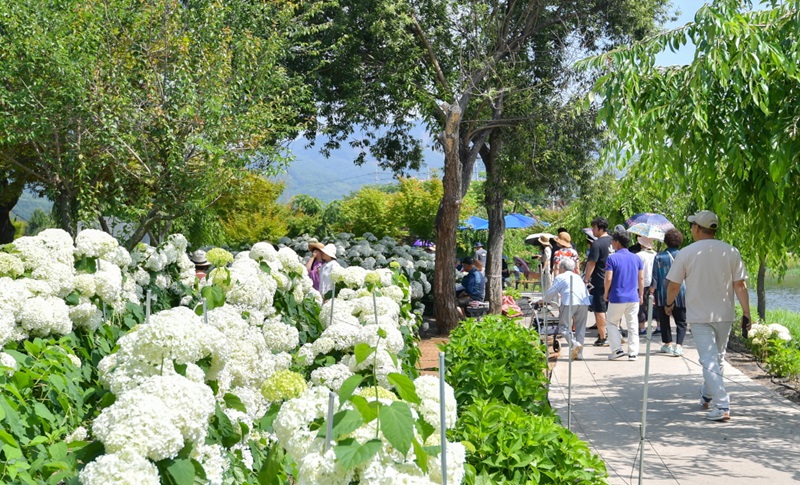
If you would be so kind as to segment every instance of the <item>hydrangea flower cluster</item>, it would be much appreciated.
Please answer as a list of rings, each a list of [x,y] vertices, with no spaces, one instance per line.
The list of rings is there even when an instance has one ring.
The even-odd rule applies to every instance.
[[[418,248],[399,243],[390,237],[385,237],[379,240],[373,234],[365,233],[362,238],[356,238],[353,234],[340,233],[331,242],[337,247],[337,261],[344,267],[358,267],[366,271],[390,267],[393,262],[408,278],[411,288],[412,303],[419,312],[425,307],[419,301],[431,292],[435,264],[434,256]],[[291,248],[306,259],[311,256],[308,250],[309,236],[302,236],[294,239],[285,238],[279,239],[279,244]],[[356,278],[356,273],[347,276]]]
[[[751,329],[748,334],[748,338],[756,345],[765,345],[770,338],[776,337],[787,342],[792,340],[791,334],[788,328],[780,324],[776,323],[766,325],[757,323],[752,325]]]
[[[132,264],[135,268],[133,274],[136,284],[136,294],[139,300],[144,300],[148,288],[152,288],[165,291],[182,298],[184,291],[183,287],[191,287],[195,282],[196,276],[194,263],[190,260],[187,252],[188,242],[182,234],[174,234],[167,237],[164,243],[157,247],[153,247],[143,243],[138,244],[131,253]],[[157,298],[158,292],[154,292],[153,298]]]
[[[68,334],[75,326],[94,330],[103,322],[103,307],[110,314],[123,312],[127,301],[136,301],[135,282],[126,276],[131,260],[129,253],[111,236],[101,231],[89,229],[82,231],[74,242],[68,233],[59,229],[48,229],[35,236],[19,238],[0,252],[0,281],[3,289],[0,305],[0,346],[9,340],[20,340],[32,336],[47,336],[53,334]]]

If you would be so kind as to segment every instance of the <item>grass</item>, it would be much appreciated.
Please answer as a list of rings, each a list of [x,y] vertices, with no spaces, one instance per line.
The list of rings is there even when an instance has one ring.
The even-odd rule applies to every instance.
[[[788,328],[794,340],[800,340],[800,313],[798,313],[786,310],[777,309],[775,310],[767,310],[765,323],[769,324],[774,323],[778,323]]]

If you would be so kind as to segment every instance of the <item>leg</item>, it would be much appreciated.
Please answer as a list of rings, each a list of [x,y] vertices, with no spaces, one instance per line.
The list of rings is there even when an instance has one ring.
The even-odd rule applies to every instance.
[[[626,303],[624,309],[624,317],[627,323],[628,335],[628,354],[631,355],[638,356],[639,350],[639,335],[638,331],[639,327],[638,321],[639,309],[640,306],[638,302],[633,303]]]
[[[575,327],[575,338],[578,344],[583,346],[585,341],[585,335],[588,312],[588,307],[585,305],[573,306],[573,323]]]
[[[668,346],[673,342],[672,337],[670,316],[665,313],[665,306],[656,306],[655,308],[657,321],[658,320],[661,331],[661,337],[662,343]],[[678,307],[673,307],[673,314],[674,314]],[[685,320],[684,322],[684,332],[685,330]]]
[[[675,321],[676,325],[676,342],[678,345],[682,345],[687,331],[686,314],[686,307],[677,307],[677,306],[673,308],[673,317]]]
[[[598,330],[598,337],[601,339],[607,339],[606,326],[606,317],[607,303],[604,299],[604,287],[600,285],[592,288],[590,292],[592,299],[591,309],[595,314],[596,323]]]
[[[607,314],[608,318],[606,327],[609,344],[612,354],[622,349],[621,341],[622,337],[619,329],[619,325],[625,311],[626,304],[620,303],[609,303],[608,305]]]
[[[692,333],[695,338],[700,362],[703,367],[704,383],[701,391],[704,397],[711,398],[716,407],[725,409],[729,408],[729,397],[724,386],[723,369],[719,362],[724,361],[725,349],[731,326],[731,322],[710,324],[706,323],[692,324]]]

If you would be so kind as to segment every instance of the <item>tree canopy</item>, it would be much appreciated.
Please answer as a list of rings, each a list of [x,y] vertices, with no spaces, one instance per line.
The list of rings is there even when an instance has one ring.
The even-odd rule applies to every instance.
[[[691,23],[629,47],[618,49],[585,61],[584,67],[605,71],[594,89],[602,103],[600,118],[613,135],[606,158],[617,159],[641,184],[657,186],[665,196],[673,192],[689,193],[698,208],[712,209],[720,216],[723,234],[751,255],[749,266],[768,257],[780,268],[788,252],[800,243],[800,194],[800,138],[797,133],[800,122],[800,1],[765,2],[767,9],[750,11],[751,3],[732,0],[718,0],[701,8]],[[690,65],[663,67],[655,65],[655,55],[667,47],[676,49],[692,40],[697,49]]]

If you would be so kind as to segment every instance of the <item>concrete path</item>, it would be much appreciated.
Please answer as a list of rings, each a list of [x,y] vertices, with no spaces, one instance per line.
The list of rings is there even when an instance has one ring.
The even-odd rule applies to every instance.
[[[702,380],[702,373],[691,334],[685,340],[685,355],[681,358],[659,353],[661,342],[660,335],[654,335],[650,347],[648,397],[642,483],[651,484],[713,485],[754,484],[776,485],[800,482],[800,407],[755,382],[730,365],[725,368],[726,387],[731,395],[731,420],[727,422],[712,422],[704,419],[706,411],[700,408],[698,395]],[[639,445],[647,342],[643,339],[638,361],[608,360],[609,347],[592,347],[597,331],[591,331],[587,333],[584,360],[573,362],[570,387],[567,348],[561,351],[551,379],[550,400],[567,427],[568,391],[571,387],[572,408],[571,429],[607,463],[610,485],[639,483]]]

